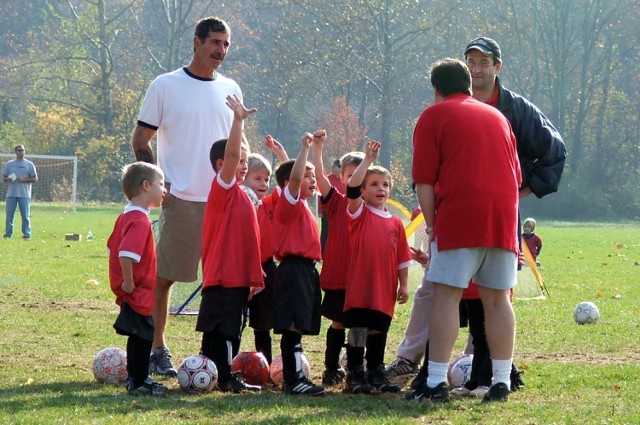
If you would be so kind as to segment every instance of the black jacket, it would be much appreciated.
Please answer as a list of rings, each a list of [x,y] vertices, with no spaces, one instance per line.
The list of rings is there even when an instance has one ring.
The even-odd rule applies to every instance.
[[[529,186],[534,194],[539,198],[557,191],[566,159],[566,147],[560,134],[547,117],[532,103],[523,97],[503,87],[498,78],[495,79],[500,91],[499,95],[498,108],[511,124],[517,143],[517,150],[521,167],[522,177],[522,187]]]

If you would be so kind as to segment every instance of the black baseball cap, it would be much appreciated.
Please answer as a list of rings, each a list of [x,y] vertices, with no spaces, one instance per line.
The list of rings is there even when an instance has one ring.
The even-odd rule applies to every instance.
[[[465,55],[471,50],[478,50],[487,56],[491,56],[501,62],[501,51],[500,47],[496,41],[490,38],[486,37],[478,37],[471,41],[467,46],[465,50]]]

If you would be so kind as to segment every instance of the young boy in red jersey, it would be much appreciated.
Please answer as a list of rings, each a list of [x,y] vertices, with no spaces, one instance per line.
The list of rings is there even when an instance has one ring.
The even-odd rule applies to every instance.
[[[281,334],[281,347],[283,366],[283,389],[286,394],[320,395],[324,393],[324,387],[316,385],[304,376],[302,369],[302,335],[318,335],[320,330],[321,314],[320,316],[321,292],[318,273],[314,264],[321,259],[320,237],[317,222],[306,201],[315,195],[315,167],[307,161],[314,135],[306,132],[301,141],[301,149],[295,161],[288,161],[281,164],[276,172],[278,183],[285,185],[276,207],[273,228],[275,255],[280,261],[274,282],[274,332]]]
[[[402,304],[408,300],[407,282],[408,278],[408,267],[413,263],[403,224],[400,219],[390,214],[386,207],[392,184],[390,173],[382,167],[372,166],[379,154],[380,142],[368,141],[366,147],[365,157],[348,182],[347,189],[351,252],[344,308],[344,324],[349,330],[347,352],[348,371],[345,390],[354,393],[400,392],[400,387],[390,382],[384,375],[384,358],[387,336],[393,315],[396,301]],[[363,367],[365,346],[367,350],[367,373],[366,378]]]
[[[152,347],[154,328],[152,313],[156,275],[156,258],[151,223],[148,216],[150,207],[159,207],[166,192],[164,185],[164,174],[158,166],[143,162],[137,162],[124,167],[122,179],[122,188],[129,201],[123,213],[119,215],[107,243],[109,254],[109,275],[111,288],[116,297],[116,302],[120,307],[120,312],[113,326],[118,334],[128,336],[127,345],[127,365],[128,377],[126,387],[128,393],[134,396],[143,395],[159,396],[167,393],[167,388],[161,384],[153,382],[149,376],[149,361]]]
[[[253,153],[248,156],[248,169],[244,184],[255,196],[258,201],[257,210],[257,216],[260,233],[260,247],[262,268],[264,273],[264,289],[252,295],[249,302],[249,325],[253,330],[256,351],[264,355],[268,363],[272,364],[272,347],[271,330],[273,329],[272,306],[273,279],[275,275],[276,265],[273,257],[274,253],[272,235],[272,222],[273,214],[269,215],[270,207],[263,204],[263,200],[267,201],[275,197],[264,198],[269,188],[269,183],[272,172],[271,163],[260,154]],[[267,147],[274,152],[282,163],[289,159],[282,145],[268,135],[266,141]]]
[[[251,288],[260,288],[264,285],[260,260],[259,231],[256,210],[247,195],[239,186],[244,180],[247,170],[246,159],[249,146],[242,144],[242,128],[244,120],[257,110],[246,109],[237,96],[227,96],[227,104],[234,112],[234,119],[228,140],[219,140],[211,146],[210,159],[216,173],[212,183],[206,207],[203,225],[202,248],[203,289],[196,330],[203,333],[202,338],[201,353],[212,360],[218,368],[218,388],[224,392],[260,391],[261,387],[246,384],[241,378],[231,372],[231,363],[233,356],[239,350],[241,334],[245,323],[247,304]]]
[[[340,365],[340,353],[345,341],[345,333],[343,311],[347,281],[347,273],[350,268],[349,243],[347,208],[348,204],[344,188],[346,183],[361,162],[364,154],[360,152],[353,152],[343,155],[340,161],[342,167],[339,176],[342,185],[342,189],[331,183],[331,179],[323,173],[319,174],[317,184],[321,196],[320,200],[323,206],[323,217],[326,221],[328,231],[320,276],[320,282],[324,295],[322,303],[322,315],[332,321],[327,331],[324,363],[326,367],[321,380],[324,386],[333,386],[342,383],[346,376],[344,369]],[[313,162],[316,170],[324,170],[322,155],[327,136],[325,130],[321,130],[314,133],[313,151]]]

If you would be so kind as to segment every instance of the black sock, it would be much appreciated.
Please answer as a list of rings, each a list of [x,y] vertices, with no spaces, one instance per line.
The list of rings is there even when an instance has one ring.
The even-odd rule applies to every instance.
[[[298,370],[297,353],[301,354],[302,350],[301,343],[302,334],[288,330],[283,332],[280,345],[281,347],[283,367],[283,381],[287,384],[293,384],[299,377],[302,371],[300,366]]]
[[[428,372],[429,352],[429,341],[427,341],[425,349],[424,359],[423,364],[420,369],[418,373],[422,379],[423,377],[425,381],[425,383],[428,376]]]
[[[254,338],[256,351],[262,353],[265,357],[269,365],[272,363],[272,340],[271,335],[269,330],[254,330]]]
[[[141,386],[148,377],[149,365],[149,359],[152,347],[152,341],[143,339],[136,335],[129,335],[127,342],[127,372],[133,383],[134,388]]]
[[[377,369],[381,364],[384,368],[384,355],[386,346],[387,336],[387,332],[380,332],[382,333],[369,334],[368,336],[366,345],[367,349],[366,355],[367,363],[367,369],[372,371]]]
[[[218,378],[219,382],[225,382],[231,378],[231,365],[233,345],[231,340],[220,332],[215,331],[211,332],[203,332],[201,353],[213,361],[218,369]]]
[[[327,331],[326,339],[325,360],[324,362],[327,369],[338,369],[340,366],[340,353],[344,343],[346,333],[344,329],[336,329],[330,326]]]

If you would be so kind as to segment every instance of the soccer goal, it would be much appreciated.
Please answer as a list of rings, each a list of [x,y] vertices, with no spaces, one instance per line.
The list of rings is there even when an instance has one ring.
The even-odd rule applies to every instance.
[[[36,155],[29,154],[24,158],[34,163],[38,174],[38,182],[32,185],[32,202],[44,202],[69,203],[71,207],[72,212],[76,213],[77,175],[77,156]],[[0,154],[0,162],[2,162],[2,167],[8,161],[16,158],[15,154]],[[0,185],[0,199],[4,200],[6,196],[7,185]]]

